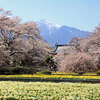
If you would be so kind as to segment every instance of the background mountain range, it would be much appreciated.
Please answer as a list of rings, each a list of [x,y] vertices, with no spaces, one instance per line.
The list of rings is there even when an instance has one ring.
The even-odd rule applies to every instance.
[[[86,31],[82,31],[78,29],[64,25],[60,26],[61,25],[51,23],[44,20],[40,20],[38,23],[41,31],[40,34],[43,38],[45,41],[54,46],[56,44],[68,44],[68,43],[72,38],[73,37],[85,37],[91,32]]]

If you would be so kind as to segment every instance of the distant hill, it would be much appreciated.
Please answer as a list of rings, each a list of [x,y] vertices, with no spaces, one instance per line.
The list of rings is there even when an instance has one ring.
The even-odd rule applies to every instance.
[[[56,44],[68,44],[68,43],[71,39],[73,37],[85,37],[90,33],[87,31],[82,31],[78,29],[71,27],[63,25],[64,26],[62,26],[48,22],[44,20],[40,20],[38,23],[41,30],[40,34],[43,38],[45,40],[49,43],[54,46]]]

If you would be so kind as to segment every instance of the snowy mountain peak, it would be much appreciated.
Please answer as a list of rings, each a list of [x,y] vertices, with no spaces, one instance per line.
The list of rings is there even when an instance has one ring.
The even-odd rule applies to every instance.
[[[74,37],[86,37],[89,33],[90,32],[82,31],[73,27],[71,27],[64,25],[60,26],[60,25],[49,22],[45,20],[39,20],[41,21],[37,22],[39,25],[39,27],[41,30],[40,34],[43,38],[45,40],[49,43],[54,46],[56,44],[68,44],[69,41]]]
[[[41,24],[45,24],[51,29],[53,27],[57,28],[58,30],[61,26],[57,24],[55,24],[53,23],[45,20],[41,20],[37,23]]]

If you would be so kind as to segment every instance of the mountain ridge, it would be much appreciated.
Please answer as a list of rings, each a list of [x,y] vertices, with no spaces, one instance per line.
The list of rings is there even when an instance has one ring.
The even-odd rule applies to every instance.
[[[72,39],[70,38],[77,37],[83,37],[83,38],[87,36],[90,32],[86,31],[83,31],[76,28],[64,25],[62,25],[62,26],[57,24],[51,23],[47,21],[43,20],[42,20],[38,22],[40,30],[41,30],[40,33],[40,34],[43,38],[43,39],[49,43],[49,44],[54,46],[56,44],[68,44],[68,42]]]

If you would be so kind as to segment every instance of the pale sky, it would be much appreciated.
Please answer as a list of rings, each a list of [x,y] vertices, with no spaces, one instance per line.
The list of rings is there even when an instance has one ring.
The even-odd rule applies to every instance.
[[[23,21],[39,21],[40,19],[50,21],[48,22],[53,22],[53,23],[61,25],[65,25],[77,28],[81,30],[88,31],[93,31],[95,28],[100,22],[100,0],[0,0],[0,8],[4,8],[6,10],[11,10],[15,17],[17,15],[23,19]]]

